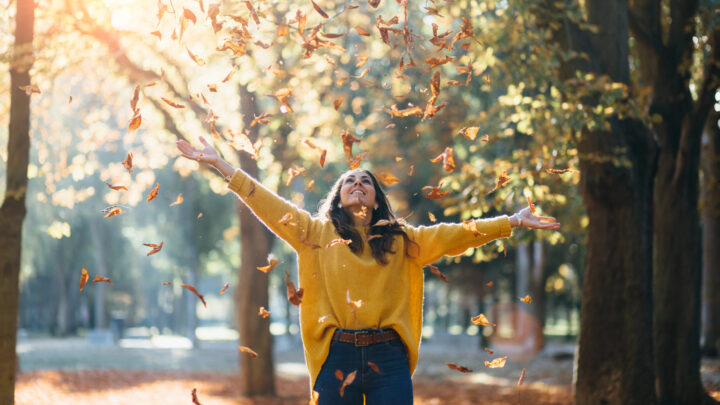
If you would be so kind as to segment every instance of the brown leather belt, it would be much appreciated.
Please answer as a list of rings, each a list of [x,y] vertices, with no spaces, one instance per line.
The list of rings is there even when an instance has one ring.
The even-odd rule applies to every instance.
[[[377,332],[369,331],[345,332],[347,331],[336,330],[333,336],[333,340],[334,340],[346,343],[352,343],[357,347],[370,345],[386,341],[394,340],[400,338],[399,334],[394,329],[383,329],[382,332],[378,331]]]

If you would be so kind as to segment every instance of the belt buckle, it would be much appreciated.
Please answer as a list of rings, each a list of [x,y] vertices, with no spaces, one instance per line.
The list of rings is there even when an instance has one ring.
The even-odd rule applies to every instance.
[[[369,346],[369,343],[364,344],[360,344],[358,339],[360,336],[367,335],[365,336],[369,335],[369,332],[364,331],[360,332],[355,332],[354,335],[354,345],[357,347]]]

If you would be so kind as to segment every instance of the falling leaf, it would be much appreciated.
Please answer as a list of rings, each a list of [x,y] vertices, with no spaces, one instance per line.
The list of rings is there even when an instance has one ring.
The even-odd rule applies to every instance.
[[[107,213],[104,217],[106,218],[111,217],[124,213],[125,211],[123,210],[119,207],[112,207]]]
[[[157,182],[155,186],[148,195],[146,199],[147,202],[149,202],[158,196],[159,184]]]
[[[186,47],[186,50],[191,59],[199,66],[202,66],[206,64],[205,60],[202,58],[195,54]]]
[[[523,303],[530,304],[532,301],[532,297],[531,299],[530,295],[527,295],[523,298],[519,298]]]
[[[286,182],[286,186],[289,186],[293,179],[298,176],[301,175],[305,175],[306,172],[304,168],[301,168],[297,167],[295,168],[288,168],[287,172],[288,174],[288,178]]]
[[[440,189],[441,185],[437,186],[424,186],[421,191],[431,190],[425,196],[426,198],[433,199],[439,199],[450,193],[450,190],[442,191],[440,191]]]
[[[80,286],[80,291],[82,291],[85,285],[89,279],[89,275],[87,269],[84,267],[83,266],[81,271]]]
[[[359,144],[360,140],[347,130],[345,130],[341,133],[341,137],[343,145],[343,149],[347,159],[349,160],[353,159],[353,154],[352,150],[354,142]]]
[[[150,34],[155,36],[159,38],[160,39],[162,39],[162,34],[161,32],[156,30],[156,31],[151,32]]]
[[[254,7],[250,1],[243,1],[243,2],[246,6],[247,7],[254,22],[259,25],[260,23],[260,19],[259,21],[258,15]]]
[[[369,68],[368,68],[364,70],[360,75],[356,76],[355,77],[359,79],[363,78],[368,74],[371,69]]]
[[[386,186],[391,186],[401,182],[400,181],[400,180],[391,173],[387,172],[380,172],[382,173],[377,173],[375,176],[380,182]]]
[[[272,258],[267,266],[259,267],[256,269],[265,273],[268,273],[275,268],[278,263],[279,265],[279,260],[273,259]]]
[[[253,160],[257,160],[259,156],[259,152],[262,147],[262,139],[257,139],[255,143],[252,143],[246,133],[242,132],[236,135],[232,131],[228,129],[232,139],[231,145],[238,151],[243,151],[249,154]]]
[[[486,284],[487,287],[491,287],[494,286],[494,282],[492,281],[491,281],[487,283]]]
[[[313,187],[315,182],[313,178],[311,181],[310,179],[310,181],[305,188],[305,190],[311,190]]]
[[[269,317],[270,313],[270,312],[266,310],[262,305],[259,309],[258,314],[259,317],[265,318]]]
[[[365,152],[357,154],[354,159],[348,162],[349,168],[352,170],[357,169],[366,156],[368,152],[366,150]]]
[[[411,106],[407,108],[402,110],[398,110],[395,104],[389,109],[385,108],[385,111],[392,116],[397,117],[406,117],[414,115],[423,115],[423,110],[418,106]]]
[[[128,132],[132,132],[138,129],[140,126],[142,122],[142,118],[141,114],[137,113],[131,119],[128,126]]]
[[[196,388],[193,388],[191,392],[192,397],[192,401],[194,405],[202,405],[199,401],[197,397],[197,392]]]
[[[409,170],[408,175],[410,178],[413,175],[414,171],[414,165],[411,165]]]
[[[33,93],[41,94],[41,92],[38,86],[34,84],[30,84],[30,85],[23,86],[19,86],[19,89],[22,90],[29,96]]]
[[[339,369],[336,369],[334,374],[337,380],[342,381],[344,380],[344,376],[343,372]]]
[[[222,295],[223,295],[225,291],[229,288],[229,283],[225,283],[225,285],[221,288],[220,293]]]
[[[197,19],[196,18],[195,14],[190,10],[186,8],[183,8],[183,16],[189,20],[193,22],[193,24],[195,24]]]
[[[287,288],[287,297],[289,302],[294,305],[298,306],[301,304],[304,291],[304,289],[300,288],[296,290],[296,288],[293,282],[289,280],[289,273],[286,272],[286,276],[285,281]]]
[[[340,388],[340,396],[343,397],[345,387],[346,387],[352,384],[356,376],[357,372],[357,370],[355,370],[347,375],[342,383],[341,387]]]
[[[503,171],[499,177],[498,177],[496,186],[491,190],[486,194],[488,195],[495,191],[511,179],[510,177],[507,177],[507,172]]]
[[[354,28],[359,35],[364,36],[370,36],[370,33],[361,27],[357,25]]]
[[[122,162],[123,166],[127,169],[130,174],[132,174],[133,159],[133,155],[132,152],[128,152],[126,159]]]
[[[431,57],[425,60],[426,63],[430,65],[431,66],[427,69],[429,70],[455,60],[453,57],[447,56],[446,57],[441,59],[442,58]]]
[[[162,249],[164,242],[162,241],[161,240],[160,244],[145,243],[142,244],[144,245],[152,248],[152,250],[146,255],[149,256],[156,253],[157,253]]]
[[[331,247],[340,244],[349,245],[353,242],[351,241],[353,240],[347,239],[338,238],[333,240],[326,245],[326,248],[330,248]]]
[[[337,111],[342,104],[343,100],[343,98],[344,97],[340,96],[334,101],[334,107],[336,111]]]
[[[396,163],[397,162],[399,162],[403,160],[403,157],[397,156],[395,158]]]
[[[477,316],[471,318],[471,322],[476,325],[481,326],[496,326],[496,324],[492,323],[489,322],[489,321],[483,313],[482,313]]]
[[[174,108],[181,109],[185,108],[185,105],[179,104],[172,101],[164,97],[161,97],[162,100],[167,104]]]
[[[208,90],[211,92],[217,92],[217,84],[213,83],[209,84],[207,84]],[[203,95],[203,99],[206,101],[204,97]]]
[[[292,89],[288,88],[283,88],[274,92],[269,96],[277,99],[280,104],[286,108],[289,113],[293,113],[294,112],[287,100],[292,94]]]
[[[101,282],[105,282],[111,284],[109,285],[114,285],[112,281],[108,278],[100,276],[96,276],[92,282],[94,283]]]
[[[480,128],[478,127],[463,127],[458,133],[473,141],[475,140],[478,132]]]
[[[521,373],[520,377],[517,383],[517,386],[520,387],[523,383],[525,378],[526,372],[526,368],[523,368],[522,372]]]
[[[321,153],[320,159],[320,163],[321,167],[324,167],[327,151],[326,149],[322,148],[317,145],[310,139],[305,138],[302,142]]]
[[[527,200],[528,204],[532,214],[535,214],[536,210],[535,206],[532,202],[529,196],[528,195]]]
[[[329,18],[328,14],[324,11],[312,0],[311,1],[311,2],[315,10],[324,18]]]
[[[257,124],[261,124],[266,125],[270,122],[268,118],[272,117],[274,115],[267,113],[261,113],[260,116],[254,116],[254,118],[250,125],[251,128]]]
[[[470,220],[463,221],[462,226],[465,230],[472,232],[474,236],[477,236],[481,234],[477,229],[477,224],[475,220],[473,219],[468,219]]]
[[[380,3],[381,0],[368,0],[368,4],[373,8],[377,8]]]
[[[124,186],[114,186],[111,184],[107,182],[104,183],[110,188],[117,191],[120,190],[129,190]]]
[[[487,361],[484,362],[485,366],[489,368],[502,368],[504,367],[506,362],[507,356],[500,358],[496,358],[489,362]]]
[[[368,361],[368,365],[370,366],[373,371],[379,374],[380,372],[379,368],[375,363]]]
[[[438,267],[437,267],[433,265],[428,265],[432,274],[433,274],[439,278],[443,281],[447,283],[449,283],[449,281],[445,275],[441,272],[439,271]]]
[[[349,290],[346,290],[346,300],[348,304],[349,305],[354,309],[359,309],[362,305],[362,300],[353,300],[350,298],[350,294]]]
[[[428,212],[428,216],[431,222],[436,222],[437,220],[435,216],[432,212]]]
[[[234,75],[236,70],[235,69],[231,69],[230,71],[225,77],[222,81],[224,83],[228,82],[233,76]]]
[[[134,88],[133,95],[133,96],[130,102],[131,109],[135,115],[136,114],[137,114],[138,109],[137,108],[137,104],[139,100],[139,98],[140,86],[138,85]]]
[[[204,296],[198,292],[194,286],[186,284],[181,284],[181,287],[186,289],[190,291],[196,295],[201,301],[203,303],[204,307],[207,307],[206,303],[204,299]]]
[[[181,193],[177,196],[177,197],[175,201],[168,206],[173,206],[181,204],[184,200]]]
[[[446,363],[447,366],[451,369],[459,371],[463,373],[469,373],[473,371],[473,370],[463,366],[460,366],[454,363]]]
[[[493,355],[494,353],[494,351],[488,348],[484,348],[484,349],[488,354]]]
[[[442,160],[443,164],[443,169],[448,172],[453,172],[455,167],[454,157],[453,152],[453,148],[449,147],[446,147],[443,153],[442,153],[429,161],[434,163]]]
[[[201,211],[197,216],[196,220],[197,219],[199,219],[203,217],[203,213]]]
[[[238,349],[242,352],[250,354],[253,358],[255,358],[259,355],[256,352],[249,348],[245,346],[237,346]]]
[[[162,284],[163,286],[167,286],[172,285],[172,282],[163,282]]]
[[[73,99],[71,95],[70,97],[69,95],[68,104],[72,102]]]
[[[555,169],[549,168],[545,170],[548,171],[546,172],[553,174],[561,174],[569,172],[571,172],[573,173],[577,171],[569,168],[563,169]]]

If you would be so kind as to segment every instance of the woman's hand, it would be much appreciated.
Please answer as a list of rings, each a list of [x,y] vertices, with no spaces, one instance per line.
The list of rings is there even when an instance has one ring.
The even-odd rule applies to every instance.
[[[534,215],[529,207],[525,207],[511,216],[511,225],[516,226],[522,226],[535,229],[550,230],[556,230],[560,228],[560,223],[556,222],[556,219],[552,217],[543,217]]]
[[[204,137],[200,136],[199,139],[205,147],[200,149],[193,146],[185,140],[178,140],[176,143],[177,148],[179,149],[183,157],[203,163],[206,163],[212,166],[216,166],[216,165],[220,159],[219,155],[213,146],[208,143]]]

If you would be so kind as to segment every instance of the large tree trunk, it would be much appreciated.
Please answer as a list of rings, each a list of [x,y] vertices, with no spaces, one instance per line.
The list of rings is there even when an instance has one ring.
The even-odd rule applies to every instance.
[[[30,143],[30,97],[19,87],[31,85],[29,71],[32,65],[32,45],[34,22],[34,0],[17,0],[16,5],[14,54],[10,66],[10,80],[11,104],[10,111],[5,198],[0,209],[0,404],[14,404],[15,375],[17,366],[16,343],[18,320],[19,276],[21,260],[22,226],[26,211],[25,203]]]
[[[703,174],[701,188],[702,208],[701,212],[703,229],[702,237],[703,255],[702,312],[701,340],[705,354],[715,357],[720,356],[720,293],[720,249],[717,248],[720,244],[720,128],[717,123],[720,119],[720,112],[715,112],[709,117],[705,133],[701,156],[701,162]]]
[[[239,271],[238,284],[235,294],[237,326],[239,330],[240,344],[251,348],[258,353],[258,357],[254,358],[244,353],[239,352],[240,373],[240,393],[245,396],[268,395],[275,395],[273,355],[273,338],[269,330],[270,319],[258,317],[259,306],[269,307],[268,286],[268,276],[256,268],[266,265],[272,244],[271,234],[267,229],[242,202],[238,201],[237,209],[240,220],[241,248],[241,265]],[[253,143],[257,138],[257,127],[250,127],[250,123],[258,112],[253,94],[248,91],[246,86],[240,85],[239,90],[245,128],[250,128],[250,138]],[[254,178],[258,177],[257,162],[251,159],[246,154],[240,156],[241,168]]]
[[[652,266],[652,185],[655,149],[651,134],[640,121],[628,119],[610,119],[610,131],[584,131],[578,147],[581,158],[581,190],[589,219],[587,253],[583,287],[575,395],[575,404],[600,404],[647,405],[656,403],[652,370],[652,292],[651,288]],[[584,50],[595,57],[596,73],[608,75],[613,81],[629,84],[627,4],[621,0],[592,0],[586,2],[589,23],[597,25],[600,32],[590,36],[589,49]],[[613,160],[591,159],[593,155],[626,159],[631,165],[617,165]]]

